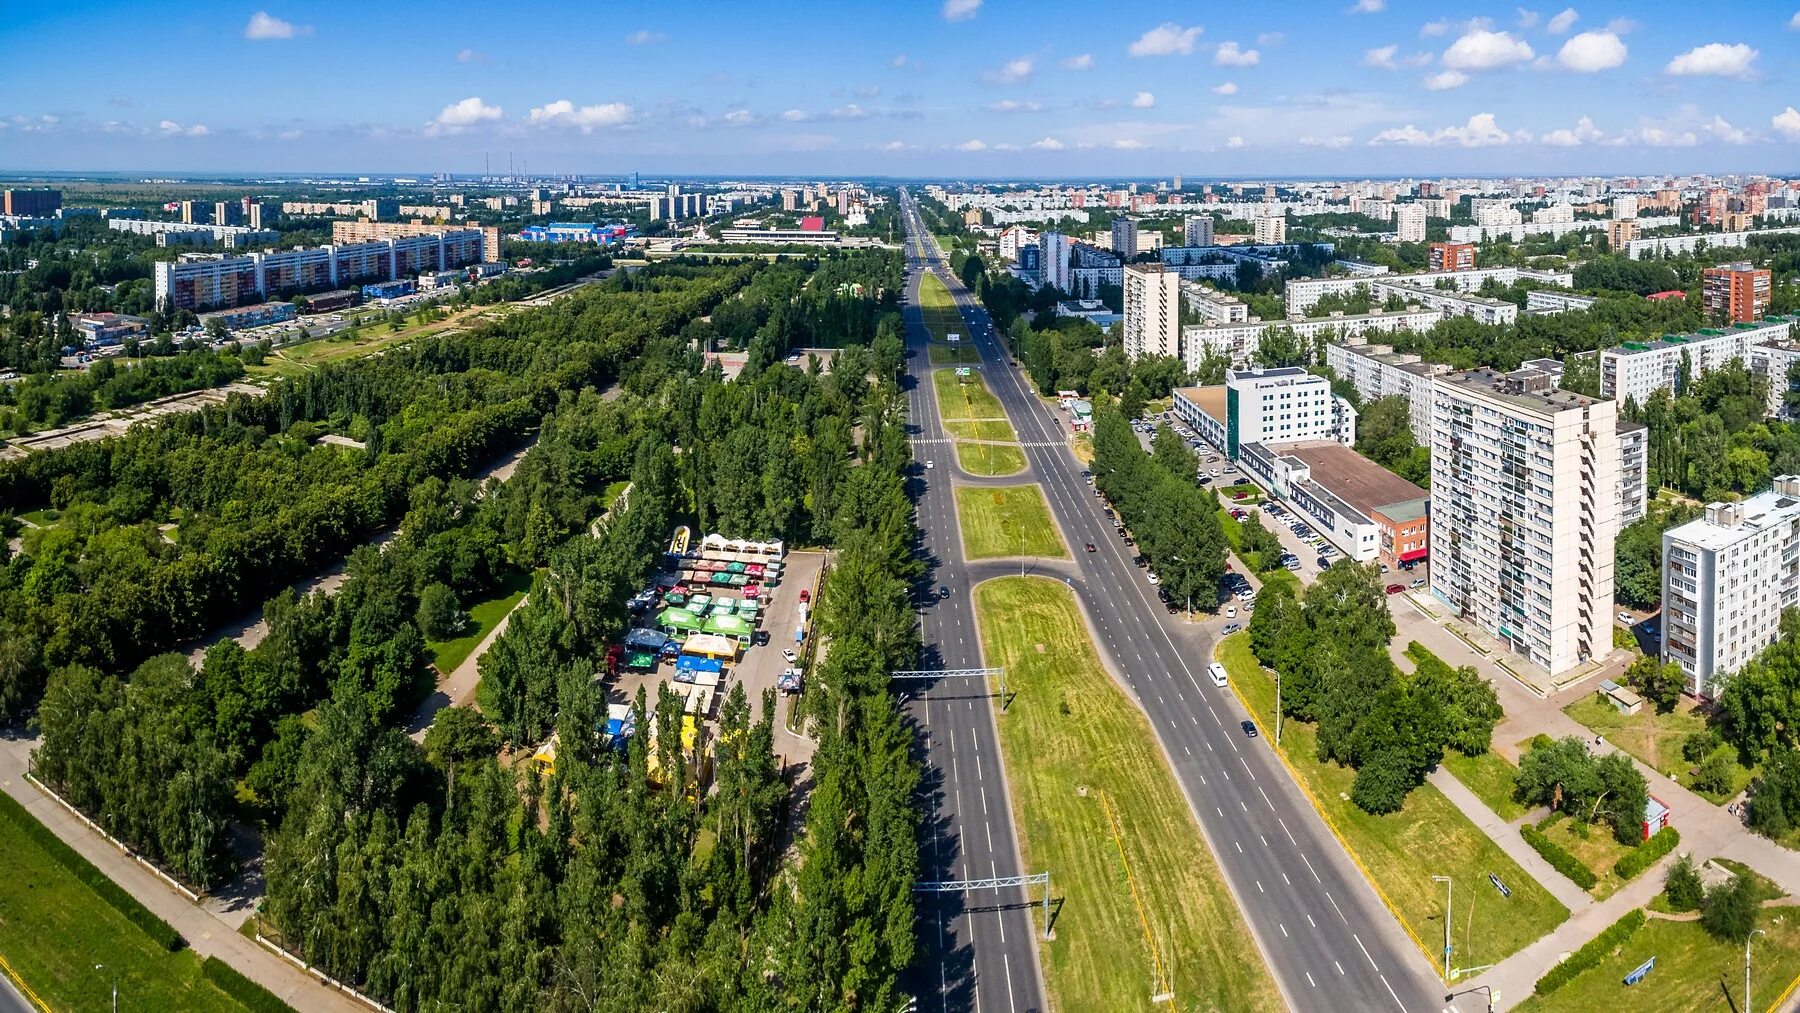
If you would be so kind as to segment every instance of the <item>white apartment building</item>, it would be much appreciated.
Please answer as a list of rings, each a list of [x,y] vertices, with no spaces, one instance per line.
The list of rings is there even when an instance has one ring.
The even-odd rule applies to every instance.
[[[1285,217],[1281,216],[1257,217],[1254,222],[1254,241],[1259,244],[1278,244],[1286,242],[1286,226]]]
[[[1038,234],[1022,226],[1012,226],[1002,231],[998,239],[998,251],[1001,258],[1010,261],[1017,260],[1021,248],[1038,244]]]
[[[1543,289],[1533,289],[1527,293],[1526,313],[1554,314],[1572,310],[1588,310],[1599,300],[1595,297],[1582,296],[1571,293],[1555,292]]]
[[[1473,294],[1429,288],[1381,278],[1369,279],[1372,298],[1383,303],[1391,296],[1398,296],[1409,303],[1422,305],[1439,311],[1445,319],[1461,316],[1471,318],[1486,324],[1510,324],[1516,322],[1519,307],[1511,302]]]
[[[1474,215],[1476,225],[1486,227],[1502,227],[1522,224],[1523,220],[1522,214],[1517,208],[1509,207],[1491,207],[1482,209]]]
[[[1399,242],[1424,242],[1426,238],[1426,210],[1418,204],[1403,204],[1395,208],[1394,218]]]
[[[1647,426],[1621,419],[1616,423],[1620,454],[1619,477],[1619,524],[1621,528],[1643,517],[1646,511],[1648,497]]]
[[[1180,321],[1180,275],[1164,270],[1162,264],[1128,264],[1123,269],[1123,299],[1122,336],[1124,353],[1129,361],[1148,356],[1180,356],[1182,331]]]
[[[1553,676],[1611,651],[1614,544],[1619,526],[1617,404],[1553,388],[1548,374],[1532,369],[1507,374],[1481,369],[1435,377],[1431,455],[1431,591],[1460,618],[1476,625],[1520,658]]]
[[[1040,265],[1040,278],[1042,284],[1053,286],[1063,292],[1070,292],[1070,260],[1073,241],[1069,236],[1055,232],[1043,232],[1039,235]]]
[[[1613,219],[1620,220],[1636,219],[1639,204],[1637,195],[1621,194],[1613,198],[1611,207]]]
[[[1265,333],[1276,327],[1292,329],[1300,338],[1312,341],[1335,340],[1372,333],[1390,333],[1402,330],[1424,332],[1442,319],[1438,311],[1416,306],[1401,311],[1387,312],[1377,310],[1367,314],[1344,314],[1337,312],[1325,317],[1264,321],[1256,317],[1249,317],[1241,323],[1188,325],[1182,329],[1183,358],[1189,369],[1199,369],[1209,354],[1226,355],[1236,367],[1248,367]]]
[[[1656,389],[1673,388],[1685,360],[1691,377],[1696,378],[1733,360],[1752,366],[1752,349],[1757,345],[1787,339],[1790,325],[1787,318],[1771,318],[1755,324],[1742,324],[1727,328],[1706,328],[1692,335],[1671,336],[1648,342],[1631,342],[1600,352],[1601,391],[1603,396],[1621,402],[1630,397],[1641,406]]]
[[[1718,249],[1728,247],[1747,247],[1750,237],[1800,233],[1800,225],[1756,230],[1690,234],[1636,239],[1626,244],[1626,252],[1632,259],[1654,259],[1664,255],[1696,252],[1703,243],[1706,249]],[[1644,220],[1644,229],[1651,228],[1649,221]]]
[[[1531,222],[1536,223],[1554,223],[1563,224],[1575,222],[1574,207],[1565,203],[1555,203],[1539,209],[1532,213]]]
[[[1290,313],[1307,311],[1326,294],[1348,294],[1359,288],[1379,284],[1401,286],[1410,285],[1435,291],[1440,281],[1447,281],[1459,292],[1467,293],[1477,291],[1490,277],[1501,285],[1511,285],[1524,278],[1563,288],[1570,288],[1573,284],[1572,274],[1565,272],[1539,272],[1510,267],[1491,267],[1460,271],[1432,271],[1374,276],[1358,275],[1295,279],[1287,282],[1285,289],[1285,305]]]
[[[1237,297],[1194,281],[1184,281],[1179,285],[1184,305],[1193,310],[1209,323],[1242,323],[1248,320],[1248,306]]]
[[[1136,257],[1139,251],[1139,225],[1136,219],[1120,217],[1113,221],[1111,231],[1111,249],[1122,260],[1128,261]]]
[[[1214,221],[1211,215],[1189,215],[1184,222],[1184,246],[1191,247],[1210,246],[1214,245]]]
[[[1410,431],[1421,446],[1429,446],[1431,437],[1433,393],[1432,378],[1453,371],[1445,364],[1424,362],[1418,354],[1397,353],[1388,345],[1369,343],[1366,338],[1354,337],[1328,344],[1325,349],[1326,365],[1332,369],[1337,377],[1352,384],[1366,402],[1397,395],[1408,400]]]
[[[1228,370],[1224,385],[1175,389],[1173,405],[1174,414],[1231,459],[1237,460],[1240,446],[1313,440],[1331,440],[1347,446],[1354,446],[1357,414],[1348,401],[1333,394],[1328,380],[1298,367],[1282,367],[1269,369]]]
[[[1785,407],[1785,394],[1792,388],[1789,379],[1791,369],[1800,362],[1800,343],[1792,340],[1777,340],[1752,347],[1749,366],[1752,372],[1764,378],[1768,385],[1768,401],[1767,414],[1772,417],[1791,418]]]
[[[1709,503],[1702,517],[1663,533],[1663,661],[1678,664],[1688,676],[1688,693],[1711,697],[1723,677],[1737,671],[1778,637],[1782,611],[1800,604],[1800,475],[1776,476],[1772,489],[1736,503]]]

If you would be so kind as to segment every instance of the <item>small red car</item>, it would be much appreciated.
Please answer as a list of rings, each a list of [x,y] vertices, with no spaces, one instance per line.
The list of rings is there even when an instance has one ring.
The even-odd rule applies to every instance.
[[[1386,586],[1386,593],[1390,595],[1401,593],[1405,588],[1399,584],[1391,584]]]
[[[1090,553],[1098,552],[1095,544],[1091,542],[1085,543],[1085,550]]]

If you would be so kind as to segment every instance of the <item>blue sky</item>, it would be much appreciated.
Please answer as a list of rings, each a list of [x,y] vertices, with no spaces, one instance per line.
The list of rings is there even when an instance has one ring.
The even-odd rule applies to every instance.
[[[1449,5],[1383,0],[1257,4],[936,0],[922,2],[386,3],[61,2],[15,4],[0,33],[0,170],[480,172],[485,151],[500,170],[510,156],[537,172],[764,173],[1010,176],[1480,173],[1800,172],[1800,2]]]

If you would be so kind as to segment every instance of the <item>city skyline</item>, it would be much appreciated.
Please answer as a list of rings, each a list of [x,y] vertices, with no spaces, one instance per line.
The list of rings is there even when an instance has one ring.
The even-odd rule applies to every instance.
[[[1784,172],[1800,154],[1800,116],[1787,85],[1799,67],[1800,11],[1770,3],[1744,4],[1697,27],[1672,4],[1434,7],[1428,16],[1377,0],[1301,4],[1280,12],[1117,5],[1097,19],[1087,7],[952,0],[895,11],[807,3],[743,19],[730,7],[692,3],[621,15],[548,4],[497,22],[488,8],[434,7],[431,19],[334,2],[282,8],[200,2],[171,14],[96,2],[24,11],[0,32],[16,56],[0,117],[0,171],[457,172],[526,168],[538,173],[877,174],[895,176],[1153,176]],[[177,71],[148,73],[124,60],[67,70],[69,47],[82,38],[114,38],[169,56]],[[370,75],[405,87],[369,88]]]

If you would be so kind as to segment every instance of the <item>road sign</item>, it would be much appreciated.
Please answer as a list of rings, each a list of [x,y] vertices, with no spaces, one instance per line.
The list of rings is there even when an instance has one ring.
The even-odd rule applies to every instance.
[[[1510,889],[1494,873],[1489,873],[1488,877],[1495,888],[1503,897],[1510,898],[1511,894]]]
[[[1655,958],[1651,957],[1624,978],[1623,983],[1628,986],[1641,982],[1644,978],[1655,966]]]
[[[973,374],[969,367],[964,366],[956,368],[956,375],[960,377],[967,377]]]

